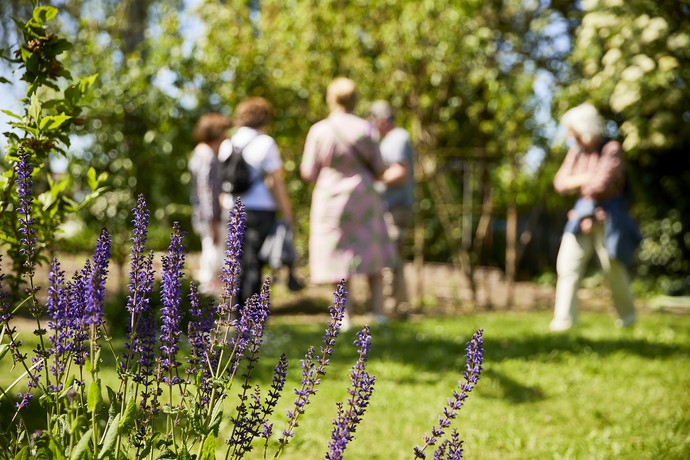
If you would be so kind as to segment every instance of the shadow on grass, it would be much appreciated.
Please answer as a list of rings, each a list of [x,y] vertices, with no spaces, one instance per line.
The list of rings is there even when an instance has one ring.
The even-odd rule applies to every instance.
[[[495,370],[488,371],[490,364],[513,360],[526,360],[534,362],[557,363],[573,355],[583,355],[604,357],[618,353],[622,353],[652,360],[661,359],[677,356],[690,356],[690,345],[666,344],[642,338],[620,337],[594,339],[575,334],[534,334],[521,337],[498,337],[485,333],[484,339],[486,374],[494,378],[507,388],[511,387],[510,398],[520,402],[540,398],[540,391],[527,387]],[[369,360],[403,364],[414,370],[407,378],[400,379],[400,383],[436,379],[440,373],[461,372],[465,364],[466,342],[471,337],[457,337],[434,335],[421,323],[400,323],[394,322],[388,325],[372,327],[372,347]],[[326,323],[324,319],[323,324],[295,325],[281,323],[269,325],[268,347],[279,348],[290,357],[302,356],[309,345],[319,346]],[[356,358],[356,348],[351,345],[356,337],[357,327],[340,335],[333,359],[334,363],[344,362],[353,363]]]

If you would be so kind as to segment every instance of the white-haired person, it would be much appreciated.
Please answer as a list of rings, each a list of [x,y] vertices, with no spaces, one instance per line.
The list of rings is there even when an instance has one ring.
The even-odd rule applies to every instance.
[[[603,120],[596,108],[587,102],[568,110],[561,119],[561,124],[567,131],[568,137],[573,143],[554,179],[554,188],[560,195],[573,195],[579,197],[568,215],[568,220],[563,233],[556,264],[558,278],[555,298],[554,317],[550,324],[551,331],[563,331],[572,328],[577,323],[578,305],[577,292],[591,256],[596,253],[608,281],[614,306],[618,316],[614,324],[619,327],[632,326],[636,320],[636,312],[628,274],[628,266],[632,261],[634,252],[641,240],[640,232],[627,211],[628,197],[627,179],[620,143],[605,136]]]

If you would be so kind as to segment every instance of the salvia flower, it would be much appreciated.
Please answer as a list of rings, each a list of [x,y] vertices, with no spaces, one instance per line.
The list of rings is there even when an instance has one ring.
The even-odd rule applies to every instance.
[[[181,284],[185,259],[184,252],[184,247],[182,243],[183,233],[176,221],[173,225],[173,230],[169,247],[168,255],[163,257],[162,270],[162,283],[161,298],[162,302],[161,317],[160,349],[161,353],[160,362],[161,370],[168,375],[163,376],[163,381],[170,385],[180,383],[180,378],[172,375],[180,364],[177,360],[177,355],[179,344],[181,312],[180,308],[181,296]]]
[[[438,426],[432,426],[431,435],[425,435],[424,440],[424,446],[416,446],[414,449],[415,458],[426,458],[424,451],[428,447],[436,444],[439,438],[445,434],[445,430],[451,425],[452,421],[457,417],[457,413],[461,408],[478,381],[482,370],[483,354],[483,330],[479,329],[473,335],[466,348],[466,355],[467,359],[462,381],[460,381],[458,386],[461,391],[453,390],[453,397],[448,399],[448,404],[443,410],[443,415],[438,418]]]
[[[189,295],[190,303],[190,320],[188,324],[187,334],[190,347],[190,352],[187,358],[188,365],[187,372],[190,376],[196,377],[199,402],[206,407],[210,402],[213,386],[211,379],[212,375],[211,370],[215,368],[216,363],[212,348],[211,332],[214,324],[215,305],[213,301],[203,305],[200,302],[198,289],[195,284],[191,282]]]
[[[133,217],[133,234],[130,240],[132,244],[130,258],[130,266],[127,305],[126,307],[130,316],[128,324],[128,340],[125,344],[124,358],[120,363],[120,370],[123,375],[131,371],[133,381],[143,385],[141,406],[143,410],[148,410],[149,385],[152,384],[155,365],[155,355],[156,337],[154,317],[150,303],[152,293],[154,285],[153,252],[145,249],[148,233],[149,213],[143,195],[139,195],[136,207],[132,209]]]
[[[33,273],[35,261],[34,260],[36,244],[36,240],[32,210],[33,198],[32,188],[33,184],[32,176],[33,170],[33,165],[30,161],[30,153],[29,155],[20,144],[18,151],[18,156],[19,160],[15,166],[15,172],[17,176],[18,194],[19,201],[17,211],[18,215],[20,239],[20,252],[25,258],[25,263],[29,273]]]
[[[86,315],[85,320],[86,324],[92,326],[96,334],[100,327],[104,324],[103,303],[105,296],[105,285],[107,278],[110,253],[110,237],[106,229],[103,229],[97,241],[90,273],[88,275],[88,281],[86,285],[86,307],[85,311]]]
[[[132,319],[136,320],[136,315],[142,311],[148,308],[151,293],[153,289],[154,273],[152,266],[153,255],[150,251],[147,257],[145,248],[148,234],[149,213],[144,200],[143,195],[140,195],[137,202],[137,206],[132,210],[134,216],[133,221],[133,235],[131,239],[132,243],[130,258],[129,289],[129,295],[127,301],[127,308],[132,316]],[[134,324],[130,324],[130,328],[134,328]]]
[[[239,286],[240,266],[242,258],[242,250],[245,231],[246,215],[245,207],[241,200],[237,199],[230,214],[230,218],[227,225],[227,247],[225,253],[225,262],[220,274],[223,285],[223,290],[222,297],[225,303],[230,302],[235,298],[239,290]]]
[[[462,459],[463,453],[463,442],[460,438],[456,429],[454,429],[450,439],[445,439],[434,452],[434,460],[458,460]]]
[[[340,329],[345,310],[345,305],[347,298],[347,293],[345,289],[345,282],[343,279],[338,285],[334,294],[334,301],[329,310],[330,318],[323,341],[320,356],[317,360],[314,347],[309,348],[304,360],[301,361],[302,373],[301,387],[294,390],[296,397],[292,410],[287,411],[288,427],[283,431],[278,452],[279,454],[294,434],[294,430],[298,425],[298,417],[305,412],[305,408],[309,403],[310,396],[316,393],[316,387],[320,382],[321,376],[325,375],[325,368],[329,363],[335,341]]]
[[[235,375],[243,357],[247,356],[250,363],[249,371],[251,372],[253,363],[258,359],[259,349],[263,340],[264,329],[267,321],[270,308],[270,287],[271,279],[267,278],[262,286],[260,293],[248,299],[247,304],[240,312],[240,319],[236,323],[236,328],[237,334],[232,343],[234,350],[233,363],[230,370],[231,375]]]
[[[67,297],[64,285],[64,272],[60,269],[60,265],[56,258],[51,262],[51,268],[48,275],[48,287],[46,308],[49,318],[48,326],[53,332],[49,339],[51,343],[51,352],[53,362],[50,369],[57,382],[60,382],[65,371],[66,367],[65,357],[67,356],[70,350],[71,326],[72,319],[69,314],[67,307]],[[62,385],[58,383],[50,388],[51,391],[58,392],[62,391]]]
[[[71,281],[66,285],[67,295],[69,333],[70,339],[68,343],[71,349],[74,364],[80,366],[85,364],[88,356],[88,350],[87,341],[89,337],[89,327],[86,320],[87,290],[88,282],[92,270],[90,261],[88,259],[81,271],[74,274]]]
[[[351,386],[348,390],[349,396],[346,407],[341,403],[337,403],[337,416],[333,422],[334,426],[329,444],[329,450],[325,457],[329,460],[342,460],[344,451],[348,442],[352,440],[357,427],[361,421],[372,395],[375,378],[366,371],[366,364],[371,344],[371,338],[369,327],[365,326],[358,334],[358,339],[354,342],[359,349],[359,358],[350,374]]]

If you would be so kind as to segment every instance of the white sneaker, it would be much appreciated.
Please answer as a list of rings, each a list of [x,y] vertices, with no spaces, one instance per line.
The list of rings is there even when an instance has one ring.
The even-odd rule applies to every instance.
[[[560,320],[553,319],[555,320],[552,320],[549,326],[550,331],[555,332],[562,332],[570,330],[573,326],[572,322],[568,321]]]
[[[636,322],[636,316],[634,313],[623,318],[616,319],[614,323],[615,327],[620,328],[625,328],[632,327]]]

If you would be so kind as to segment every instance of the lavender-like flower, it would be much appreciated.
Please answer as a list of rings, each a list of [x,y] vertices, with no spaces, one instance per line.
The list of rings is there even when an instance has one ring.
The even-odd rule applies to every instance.
[[[90,261],[87,260],[82,270],[74,275],[71,281],[67,283],[66,289],[67,293],[67,314],[69,327],[68,331],[69,339],[67,342],[73,355],[73,361],[75,365],[80,366],[85,365],[88,355],[88,349],[86,342],[89,337],[89,328],[86,319],[87,291],[89,277],[92,270]]]
[[[133,235],[131,239],[132,245],[130,258],[129,289],[129,295],[127,301],[127,309],[131,315],[130,329],[135,329],[136,315],[148,308],[150,300],[150,296],[153,289],[154,273],[152,266],[153,255],[150,251],[147,257],[145,254],[145,249],[148,233],[149,213],[143,195],[138,196],[137,206],[132,211],[134,215],[133,221]]]
[[[188,340],[191,349],[190,354],[187,358],[189,365],[187,373],[196,377],[199,402],[203,407],[209,405],[213,387],[211,369],[215,368],[216,362],[212,348],[211,333],[214,323],[214,314],[216,310],[213,300],[204,306],[201,305],[197,286],[191,282],[190,289],[190,320],[188,324]]]
[[[463,455],[463,450],[462,448],[463,442],[460,438],[456,429],[454,429],[451,434],[451,439],[445,439],[434,452],[434,460],[461,460]]]
[[[180,308],[181,296],[181,280],[183,276],[182,272],[185,258],[184,247],[182,243],[183,233],[180,228],[176,221],[173,225],[173,230],[169,247],[168,255],[163,257],[162,270],[162,290],[161,294],[162,304],[162,312],[160,343],[161,354],[160,365],[162,372],[167,373],[167,376],[162,376],[164,382],[171,386],[180,383],[179,377],[173,375],[180,364],[177,360],[177,354],[179,347],[180,324],[181,314]]]
[[[342,460],[343,454],[349,441],[353,439],[355,431],[365,412],[372,394],[375,377],[370,375],[366,370],[366,366],[371,338],[369,327],[365,326],[363,330],[358,333],[358,339],[354,342],[359,349],[359,358],[350,374],[351,386],[348,390],[350,397],[345,407],[342,403],[337,403],[337,416],[333,422],[334,426],[329,444],[329,450],[326,455],[326,460]]]
[[[239,198],[235,202],[233,210],[230,213],[230,218],[227,225],[227,248],[225,252],[225,261],[220,276],[223,283],[223,294],[222,292],[223,303],[229,303],[235,298],[239,290],[239,286],[240,266],[242,258],[242,250],[245,231],[246,215],[245,206]]]
[[[304,413],[306,405],[308,405],[310,396],[316,393],[316,387],[320,382],[321,376],[325,375],[325,369],[329,364],[334,345],[343,319],[347,297],[344,279],[338,285],[334,294],[334,301],[329,310],[330,317],[321,349],[321,356],[316,360],[314,347],[309,348],[304,360],[301,361],[302,373],[301,387],[294,390],[296,397],[292,410],[287,410],[288,424],[287,428],[283,431],[276,457],[280,454],[285,446],[294,435],[294,430],[298,425],[298,417]]]
[[[105,296],[105,285],[107,277],[110,254],[110,237],[105,227],[101,232],[97,242],[90,273],[88,275],[88,282],[86,285],[86,296],[85,323],[93,327],[93,333],[97,335],[100,327],[104,324],[103,303]]]
[[[243,357],[247,356],[250,364],[248,371],[250,374],[254,364],[258,358],[259,349],[262,342],[265,325],[267,321],[270,308],[270,287],[271,279],[267,278],[262,286],[260,293],[251,297],[248,301],[244,309],[241,310],[241,315],[239,321],[236,321],[236,329],[237,333],[232,342],[234,349],[234,353],[230,370],[231,376],[235,375]],[[249,374],[244,377],[248,378]]]
[[[425,443],[423,447],[417,446],[414,449],[415,458],[426,458],[424,451],[428,447],[436,444],[438,438],[444,435],[445,431],[451,424],[452,420],[457,417],[457,413],[461,408],[478,381],[482,370],[483,354],[483,329],[479,329],[472,337],[467,346],[466,352],[467,360],[463,376],[464,382],[460,381],[458,386],[461,391],[453,390],[453,397],[448,399],[448,404],[443,410],[443,415],[439,417],[438,423],[438,427],[434,426],[431,431],[431,436],[425,435],[424,439]]]
[[[130,315],[128,327],[128,340],[125,344],[124,358],[119,364],[122,377],[131,373],[134,382],[143,386],[140,392],[141,397],[140,406],[146,416],[156,410],[150,404],[152,393],[151,386],[154,380],[156,336],[154,315],[150,303],[154,283],[153,254],[152,250],[147,253],[145,248],[148,234],[149,213],[143,195],[139,195],[136,207],[132,210],[133,216],[133,231],[131,252],[130,256],[129,293],[127,300],[127,309]]]
[[[49,338],[51,345],[50,355],[54,358],[50,369],[52,374],[56,379],[55,385],[49,387],[49,390],[56,393],[62,391],[63,387],[61,381],[65,371],[66,367],[65,357],[70,350],[71,328],[71,319],[67,310],[67,296],[65,290],[64,271],[60,270],[60,265],[56,258],[51,262],[51,268],[49,272],[48,279],[49,283],[47,297],[46,308],[49,318],[48,327],[54,332]]]
[[[2,286],[5,274],[0,272],[0,326],[3,326],[5,334],[9,337],[9,347],[15,364],[21,361],[24,357],[20,350],[22,342],[16,337],[16,327],[11,324],[13,317],[13,310],[8,302],[6,290]],[[0,263],[2,260],[2,254],[0,254]]]
[[[19,160],[15,166],[15,171],[18,181],[18,195],[19,199],[17,212],[18,216],[19,226],[18,230],[21,235],[20,242],[20,252],[25,258],[25,265],[29,274],[33,274],[35,263],[35,257],[36,239],[34,225],[34,220],[32,214],[33,195],[32,190],[33,182],[32,177],[33,169],[33,165],[30,161],[30,157],[29,153],[25,152],[24,147],[20,145],[18,151],[18,156]]]
[[[242,311],[242,317],[238,331],[238,335],[248,333],[247,337],[238,337],[237,341],[242,340],[244,344],[240,348],[247,351],[236,352],[232,369],[233,376],[238,368],[242,355],[246,355],[247,365],[244,374],[243,391],[238,395],[240,403],[236,409],[236,416],[232,419],[234,426],[231,436],[227,442],[233,446],[233,454],[240,457],[246,452],[251,450],[251,443],[254,438],[261,435],[260,429],[263,424],[261,399],[258,387],[253,395],[246,396],[250,386],[249,382],[256,364],[259,358],[259,350],[263,339],[263,335],[270,308],[270,277],[263,284],[260,294],[251,298],[247,305]],[[249,407],[245,404],[249,397],[251,401]]]

